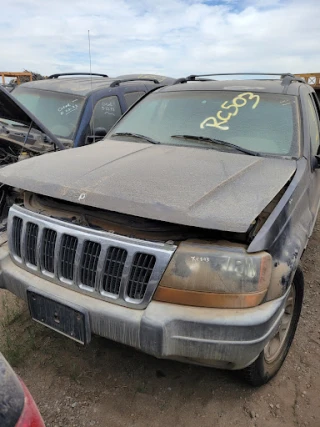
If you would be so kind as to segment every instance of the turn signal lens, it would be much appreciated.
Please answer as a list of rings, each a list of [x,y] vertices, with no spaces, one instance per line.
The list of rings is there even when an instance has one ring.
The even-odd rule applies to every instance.
[[[267,291],[270,282],[272,267],[272,259],[269,253],[263,252],[252,254],[248,254],[243,246],[230,246],[223,243],[214,245],[192,242],[185,242],[180,244],[171,261],[159,285],[154,297],[155,300],[178,304],[209,307],[237,308],[252,307],[261,303]]]

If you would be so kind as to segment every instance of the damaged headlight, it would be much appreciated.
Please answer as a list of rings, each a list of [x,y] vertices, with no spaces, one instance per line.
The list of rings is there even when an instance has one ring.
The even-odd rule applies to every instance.
[[[155,294],[155,300],[179,304],[208,307],[235,308],[253,307],[261,303],[267,291],[270,282],[272,267],[272,259],[269,253],[263,252],[252,254],[248,254],[243,246],[228,246],[222,243],[217,245],[192,242],[192,243],[185,242],[180,244],[168,266]]]

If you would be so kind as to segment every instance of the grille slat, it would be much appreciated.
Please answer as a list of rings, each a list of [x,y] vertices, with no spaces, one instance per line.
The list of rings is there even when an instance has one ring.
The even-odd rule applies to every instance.
[[[139,300],[143,299],[156,261],[156,257],[153,255],[142,253],[137,253],[134,258],[131,270],[128,284],[127,293],[128,296],[133,299]]]
[[[91,241],[86,241],[84,245],[84,249],[81,261],[80,272],[80,280],[83,285],[88,286],[93,288],[95,287],[95,283],[97,272],[97,267],[101,250],[101,244]]]
[[[131,237],[122,236],[88,228],[54,219],[29,211],[22,207],[14,206],[10,209],[8,220],[9,246],[14,262],[22,268],[55,283],[72,288],[84,293],[89,291],[94,297],[129,307],[143,309],[148,305],[176,247],[171,245],[139,240]]]
[[[76,237],[69,235],[63,235],[61,246],[60,258],[59,260],[61,277],[71,281],[75,280],[74,279],[74,264],[76,252],[78,244],[78,240]]]
[[[37,225],[33,223],[27,223],[26,233],[25,250],[25,254],[27,262],[35,266],[37,265],[37,256],[36,258],[37,250],[37,241],[39,229],[38,225]]]
[[[109,247],[106,258],[105,267],[103,273],[102,286],[104,291],[115,295],[119,295],[121,281],[123,270],[127,256],[127,252],[125,249],[114,247]]]
[[[12,234],[13,248],[14,254],[21,258],[21,243],[22,229],[23,223],[22,219],[18,217],[14,217],[13,219]]]
[[[41,262],[42,268],[44,268],[47,272],[54,273],[54,259],[55,247],[57,236],[57,232],[51,229],[44,229],[42,245],[41,256]]]

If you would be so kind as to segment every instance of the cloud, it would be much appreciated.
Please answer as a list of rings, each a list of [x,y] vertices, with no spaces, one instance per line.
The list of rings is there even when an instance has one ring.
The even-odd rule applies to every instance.
[[[203,0],[97,0],[93,2],[81,0],[56,0],[52,2],[40,2],[36,0],[12,0],[1,10],[0,29],[1,68],[5,71],[19,71],[25,68],[47,74],[62,71],[89,71],[88,44],[87,32],[90,28],[91,39],[92,71],[105,72],[111,75],[152,72],[177,77],[193,73],[246,71],[293,72],[320,72],[320,57],[318,50],[320,35],[320,7],[317,0],[296,1],[264,0],[223,0],[219,1]]]

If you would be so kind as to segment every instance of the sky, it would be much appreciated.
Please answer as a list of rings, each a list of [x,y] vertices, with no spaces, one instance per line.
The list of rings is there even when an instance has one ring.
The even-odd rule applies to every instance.
[[[191,74],[231,72],[320,72],[320,0],[255,0],[219,0],[56,0],[11,0],[1,8],[0,21],[0,71],[20,71],[27,69],[46,75],[58,72],[86,72],[90,71],[88,48],[88,30],[90,30],[92,70],[113,76],[131,73],[152,73],[175,77],[181,77]]]

